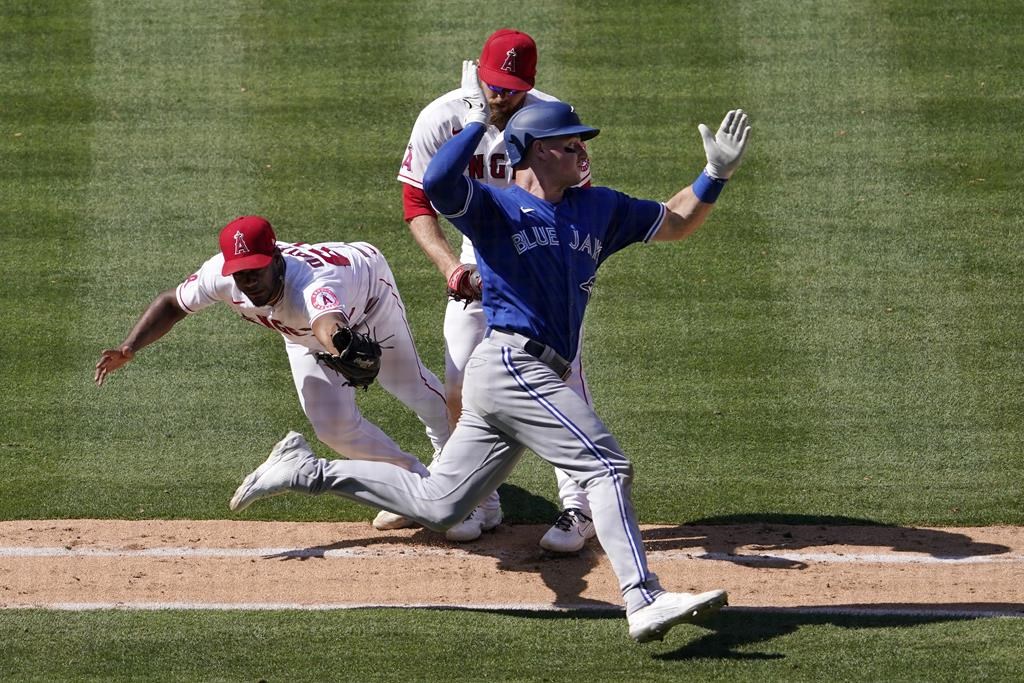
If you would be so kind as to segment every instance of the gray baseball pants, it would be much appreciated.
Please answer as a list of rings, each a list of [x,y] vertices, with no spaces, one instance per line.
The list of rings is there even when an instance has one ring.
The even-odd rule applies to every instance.
[[[432,464],[430,477],[422,477],[388,463],[315,459],[306,462],[293,479],[291,488],[313,494],[327,492],[403,515],[435,530],[442,530],[463,520],[492,490],[505,481],[527,448],[572,477],[588,492],[596,534],[619,580],[628,614],[650,603],[663,591],[655,574],[649,571],[631,498],[632,466],[615,439],[590,406],[561,379],[568,364],[550,349],[519,335],[493,331],[476,347],[467,366],[462,416],[438,459]],[[543,359],[525,351],[528,347]]]

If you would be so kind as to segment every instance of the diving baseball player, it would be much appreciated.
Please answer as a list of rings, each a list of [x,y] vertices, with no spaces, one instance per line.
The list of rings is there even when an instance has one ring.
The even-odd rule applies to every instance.
[[[447,280],[450,297],[444,317],[445,358],[444,379],[450,414],[455,421],[460,413],[463,378],[470,355],[486,332],[486,320],[480,301],[481,288],[472,241],[464,236],[458,257],[439,224],[437,215],[422,189],[423,173],[441,145],[460,131],[465,107],[460,88],[436,98],[418,115],[397,177],[403,186],[404,217],[417,242]],[[498,188],[512,185],[515,172],[508,161],[502,133],[510,116],[523,107],[557,99],[534,88],[538,49],[530,35],[510,29],[500,29],[485,41],[479,60],[479,75],[489,107],[487,127],[466,170],[467,176]],[[588,496],[565,472],[555,469],[562,509],[556,522],[540,540],[541,547],[554,552],[577,552],[594,533]],[[448,539],[469,542],[499,524],[502,517],[499,496],[494,492],[467,519],[447,531]],[[580,352],[576,353],[567,383],[590,403]],[[400,528],[411,523],[399,516],[384,512],[373,521],[376,528]],[[582,166],[580,185],[590,185],[589,163]]]
[[[258,216],[245,216],[228,223],[220,233],[220,251],[178,286],[157,296],[119,347],[104,350],[95,369],[95,382],[101,386],[107,375],[131,361],[139,350],[159,339],[185,317],[218,302],[224,302],[244,320],[282,335],[299,400],[318,438],[346,458],[387,462],[425,477],[428,469],[413,455],[402,450],[391,438],[362,416],[356,404],[354,383],[365,383],[365,379],[350,380],[332,368],[329,356],[343,355],[344,349],[337,348],[336,331],[367,331],[381,341],[376,380],[419,416],[437,453],[451,434],[442,384],[418,358],[401,299],[387,261],[378,249],[364,242],[311,244],[278,242],[269,222]]]
[[[257,499],[291,490],[316,494],[327,492],[394,511],[438,530],[454,524],[508,476],[527,448],[569,473],[588,491],[598,538],[620,582],[631,636],[640,643],[661,638],[674,624],[700,619],[727,603],[724,589],[696,594],[666,592],[649,568],[631,499],[632,466],[614,437],[589,405],[564,383],[598,267],[612,254],[633,243],[684,239],[703,224],[728,179],[739,165],[749,137],[748,117],[740,110],[729,111],[716,134],[699,125],[708,162],[695,181],[664,202],[636,199],[608,188],[574,188],[585,153],[582,143],[600,132],[582,124],[571,105],[547,102],[525,108],[513,115],[504,133],[511,165],[531,168],[537,181],[527,190],[517,186],[499,190],[462,175],[486,129],[486,104],[477,84],[475,64],[464,63],[463,91],[467,104],[463,132],[443,146],[424,175],[424,189],[435,207],[473,240],[485,283],[483,303],[489,330],[467,363],[462,416],[427,479],[386,464],[316,459],[300,435],[292,432],[276,445],[269,458],[240,484],[229,505],[238,511]]]

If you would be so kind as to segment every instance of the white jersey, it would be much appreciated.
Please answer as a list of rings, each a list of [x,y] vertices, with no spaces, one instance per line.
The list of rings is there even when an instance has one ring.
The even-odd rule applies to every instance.
[[[177,302],[187,313],[194,313],[219,301],[226,303],[244,319],[280,333],[285,339],[315,351],[327,351],[312,334],[312,323],[326,313],[341,313],[351,327],[358,327],[377,302],[371,294],[371,286],[375,278],[372,261],[380,252],[372,245],[361,242],[350,243],[334,242],[314,244],[280,242],[276,245],[281,249],[286,265],[283,294],[275,305],[255,306],[237,286],[232,277],[221,275],[224,259],[219,253],[208,260],[176,289]]]
[[[462,116],[465,112],[461,90],[453,90],[437,98],[423,109],[415,122],[398,175],[398,180],[421,189],[423,176],[429,163],[443,144],[462,129]],[[476,150],[466,171],[467,176],[486,184],[501,187],[513,184],[514,172],[508,163],[503,134],[496,126],[489,125]],[[523,107],[541,102],[558,101],[555,97],[534,89],[527,92]],[[463,263],[476,263],[472,242],[464,236],[460,258]],[[591,180],[588,166],[580,184],[585,184]]]

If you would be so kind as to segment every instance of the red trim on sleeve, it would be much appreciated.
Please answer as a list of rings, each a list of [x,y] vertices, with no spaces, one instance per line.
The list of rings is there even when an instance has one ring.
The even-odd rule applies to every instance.
[[[197,274],[193,274],[184,282],[178,285],[175,290],[175,294],[176,302],[181,309],[187,314],[190,314],[195,312],[183,303],[181,293],[181,289],[189,282],[197,278]]]
[[[403,182],[403,198],[404,220],[408,222],[414,218],[422,215],[437,216],[424,191],[420,188],[415,187]]]

